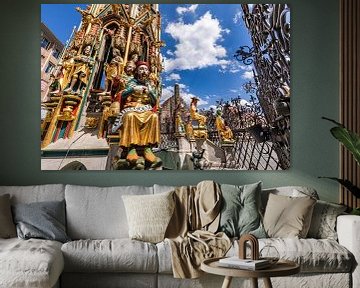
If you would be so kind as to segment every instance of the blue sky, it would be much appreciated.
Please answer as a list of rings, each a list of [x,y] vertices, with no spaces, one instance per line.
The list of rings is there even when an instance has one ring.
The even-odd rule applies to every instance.
[[[199,107],[206,109],[216,104],[216,100],[222,99],[226,100],[240,95],[244,100],[249,98],[242,89],[242,85],[252,79],[251,66],[247,66],[237,61],[233,56],[236,50],[241,46],[247,45],[252,47],[248,32],[242,21],[240,4],[159,4],[162,18],[162,40],[167,44],[161,50],[166,70],[162,73],[163,90],[162,101],[172,95],[174,83],[180,84],[180,93],[186,102],[190,102],[190,97],[196,96],[200,98]],[[81,19],[80,15],[74,8],[79,7],[85,10],[86,4],[41,4],[41,21],[45,23],[63,43],[69,38],[74,25],[78,26]]]

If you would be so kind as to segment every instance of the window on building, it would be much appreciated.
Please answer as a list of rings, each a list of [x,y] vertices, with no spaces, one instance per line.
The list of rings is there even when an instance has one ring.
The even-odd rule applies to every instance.
[[[60,51],[58,49],[54,49],[52,53],[53,57],[54,56],[57,60],[60,54]]]
[[[46,48],[44,49],[48,49],[50,45],[50,41],[45,37],[44,36],[41,40],[41,47]]]
[[[42,54],[41,56],[41,68],[44,64],[45,62],[45,58]]]
[[[53,70],[55,66],[53,63],[49,62],[46,66],[45,71],[44,69],[45,73],[51,73]]]
[[[41,80],[41,91],[45,91],[47,87],[47,82],[43,80]]]

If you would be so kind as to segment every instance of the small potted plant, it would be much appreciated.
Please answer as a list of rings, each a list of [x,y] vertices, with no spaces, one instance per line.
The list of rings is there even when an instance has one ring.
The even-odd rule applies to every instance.
[[[334,120],[324,117],[321,118],[325,119],[337,125],[330,129],[331,134],[339,141],[351,152],[354,158],[358,165],[360,165],[360,136],[354,132],[347,129],[343,124],[339,123]],[[356,198],[360,198],[360,188],[353,184],[350,180],[346,179],[342,179],[334,177],[319,177],[322,178],[326,178],[337,181],[353,194]],[[351,213],[356,215],[360,215],[360,207],[358,207],[353,209]]]

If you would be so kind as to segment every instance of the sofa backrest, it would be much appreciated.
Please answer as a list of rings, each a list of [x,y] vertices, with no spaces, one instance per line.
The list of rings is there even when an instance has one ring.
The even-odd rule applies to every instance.
[[[74,240],[79,239],[105,239],[128,238],[128,227],[125,209],[122,198],[123,195],[136,195],[153,194],[153,187],[134,186],[101,187],[70,185],[66,185],[65,191],[67,226],[67,232],[69,237]]]
[[[176,189],[177,187],[178,186],[174,186],[162,185],[155,184],[153,185],[154,193],[155,194],[164,193],[172,191]]]
[[[65,192],[65,185],[61,184],[45,184],[43,185],[21,186],[0,186],[0,195],[10,194],[11,198],[11,204],[26,203],[38,202],[49,201],[59,201],[64,200],[65,195],[64,190]]]
[[[309,187],[299,186],[285,186],[283,187],[279,187],[263,189],[261,195],[261,208],[262,212],[264,212],[266,207],[269,196],[269,194],[274,194],[283,196],[300,197],[310,196],[311,197],[318,200],[320,198],[319,197],[315,189]]]

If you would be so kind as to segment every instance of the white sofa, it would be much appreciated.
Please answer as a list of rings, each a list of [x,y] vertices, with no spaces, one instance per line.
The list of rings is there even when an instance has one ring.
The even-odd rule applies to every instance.
[[[167,191],[173,187],[155,185],[151,187],[135,186],[101,187],[52,184],[33,186],[0,186],[0,195],[10,194],[12,203],[27,203],[45,201],[59,201],[65,199],[66,207],[67,235],[73,240],[64,244],[54,241],[36,239],[22,240],[17,238],[0,239],[0,288],[23,287],[39,287],[43,288],[58,287],[66,288],[117,287],[135,288],[144,287],[201,287],[205,288],[220,287],[224,277],[206,274],[199,279],[176,279],[172,278],[171,251],[166,241],[155,244],[128,239],[128,228],[122,196],[130,194],[136,195],[160,193]],[[270,244],[276,247],[282,257],[296,261],[301,264],[301,273],[294,276],[273,278],[273,287],[324,287],[331,288],[360,287],[360,270],[357,264],[360,260],[360,216],[342,215],[337,218],[338,241],[323,239],[260,239],[260,246]],[[248,280],[234,279],[232,288],[240,284],[251,285]],[[229,250],[228,255],[237,255],[237,242],[234,242],[233,247]],[[286,188],[277,190],[281,194],[288,195],[293,193]],[[264,195],[270,191],[265,189]],[[259,281],[261,287],[263,281]]]

